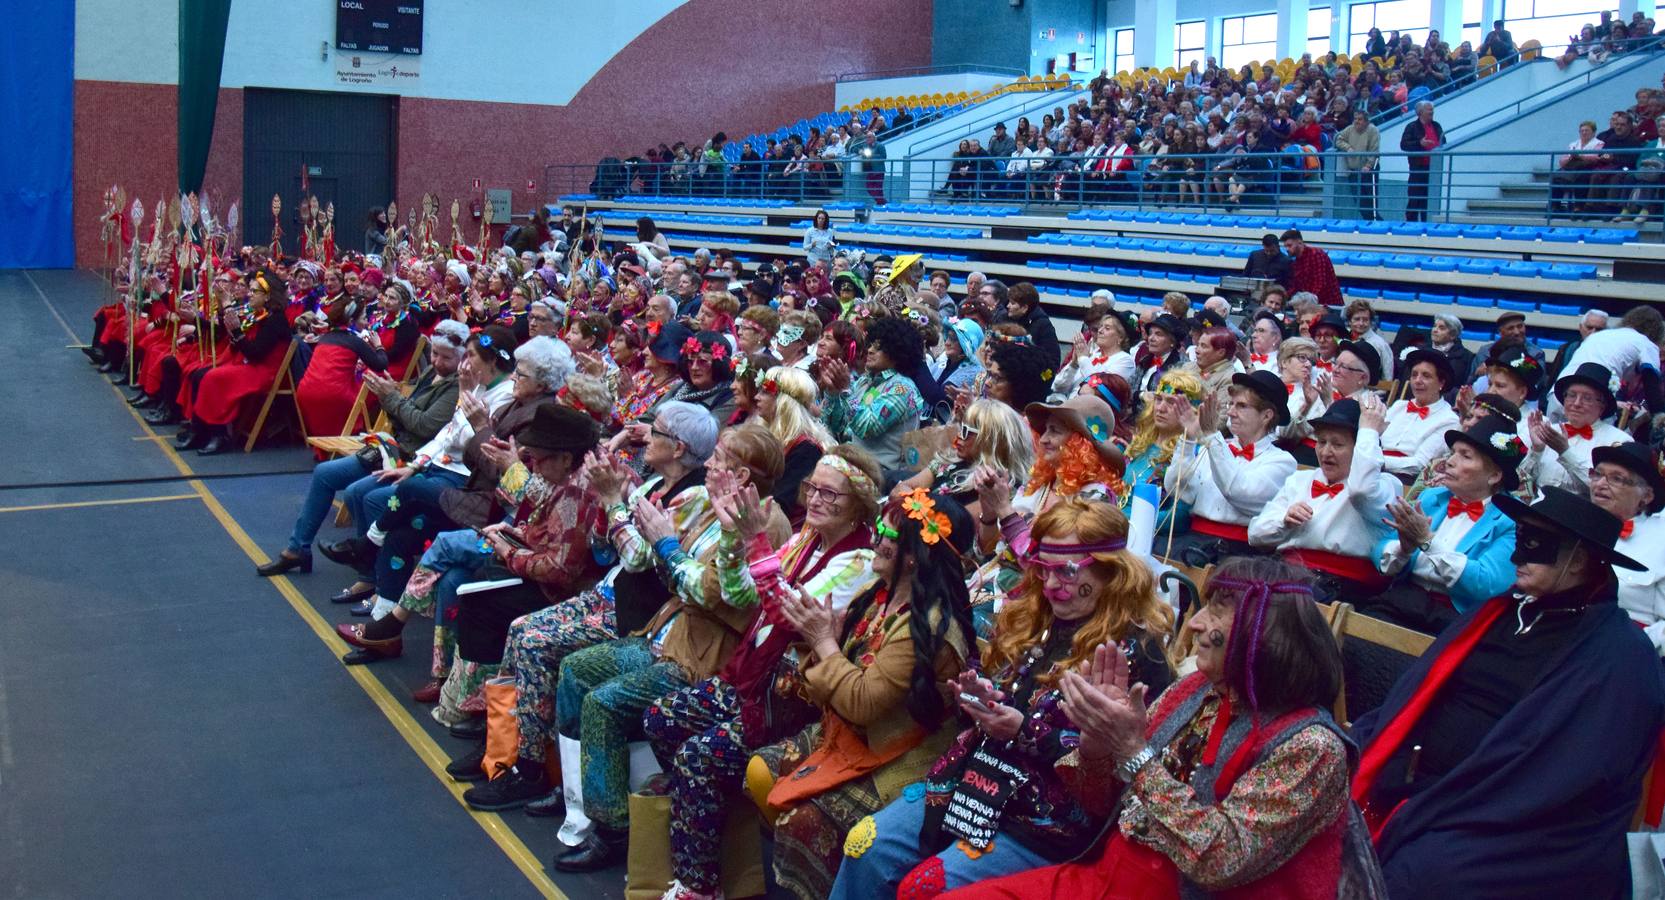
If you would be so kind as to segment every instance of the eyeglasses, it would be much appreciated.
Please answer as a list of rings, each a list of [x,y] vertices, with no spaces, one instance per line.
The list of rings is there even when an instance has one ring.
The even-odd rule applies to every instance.
[[[962,422],[959,426],[959,437],[963,440],[970,440],[980,434],[981,430],[967,423]]]
[[[1336,364],[1334,368],[1360,375],[1369,376],[1368,369],[1358,367]]]
[[[1585,390],[1566,390],[1563,402],[1564,406],[1585,406],[1598,404],[1602,401],[1595,393]]]
[[[650,435],[662,438],[672,443],[678,442],[678,438],[662,430],[655,424],[650,427]]]
[[[1593,485],[1601,481],[1624,487],[1636,487],[1641,483],[1637,480],[1627,476],[1605,473],[1597,468],[1592,467],[1588,473],[1589,484]]]
[[[512,377],[520,379],[532,379],[536,377],[534,373],[524,372],[517,369],[511,373]]]
[[[820,486],[806,480],[802,483],[804,487],[806,503],[816,501],[822,502],[829,506],[837,506],[848,493],[835,490]]]
[[[1093,561],[1090,557],[1061,561],[1049,561],[1037,558],[1030,558],[1027,563],[1039,568],[1039,576],[1043,582],[1050,576],[1055,575],[1065,584],[1073,584],[1077,582],[1081,573],[1090,567]]]

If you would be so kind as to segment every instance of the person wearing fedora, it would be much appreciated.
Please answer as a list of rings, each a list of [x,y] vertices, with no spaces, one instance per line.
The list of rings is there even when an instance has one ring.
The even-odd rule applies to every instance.
[[[1259,553],[1249,543],[1248,524],[1298,468],[1294,457],[1273,444],[1275,429],[1290,422],[1285,387],[1280,378],[1269,371],[1233,375],[1226,418],[1231,438],[1202,424],[1213,421],[1211,406],[1216,402],[1212,396],[1204,400],[1201,411],[1186,404],[1179,415],[1185,433],[1165,474],[1165,490],[1193,507],[1188,532],[1180,537],[1167,555],[1172,559],[1195,547],[1210,562],[1229,556]]]
[[[883,306],[893,314],[900,315],[917,294],[919,283],[924,272],[923,255],[916,253],[905,253],[897,256],[891,263],[888,279],[881,286],[877,286],[872,295],[871,303]]]
[[[1438,477],[1413,501],[1393,500],[1386,523],[1396,532],[1381,540],[1373,554],[1380,572],[1397,579],[1393,587],[1358,607],[1373,616],[1436,635],[1460,615],[1507,589],[1514,581],[1515,523],[1491,502],[1496,495],[1513,491],[1519,486],[1518,468],[1528,452],[1512,421],[1499,416],[1488,416],[1466,430],[1447,430],[1442,437],[1449,450]]]
[[[1401,367],[1407,378],[1407,397],[1394,403],[1389,409],[1382,441],[1386,470],[1407,482],[1412,480],[1444,450],[1443,435],[1459,425],[1459,417],[1442,396],[1455,380],[1449,359],[1445,354],[1427,348],[1413,348],[1402,354]]]
[[[1348,333],[1346,323],[1332,311],[1326,310],[1318,319],[1310,324],[1307,329],[1308,336],[1318,347],[1319,356],[1314,368],[1328,374],[1333,372],[1335,359],[1339,350],[1340,339]]]
[[[1477,371],[1469,374],[1469,381],[1481,374],[1477,369],[1483,364],[1489,365],[1493,357],[1500,355],[1505,348],[1517,345],[1525,353],[1535,359],[1541,369],[1547,369],[1546,355],[1542,348],[1528,340],[1526,332],[1526,317],[1523,312],[1512,310],[1503,312],[1497,320],[1498,339],[1483,346],[1476,352],[1475,361]]]
[[[1350,398],[1338,400],[1312,422],[1318,468],[1294,472],[1248,526],[1249,543],[1257,547],[1277,550],[1288,561],[1312,570],[1327,599],[1355,600],[1380,594],[1389,581],[1375,568],[1372,552],[1388,530],[1383,521],[1390,503],[1401,495],[1398,480],[1382,471],[1379,437],[1386,416],[1380,400],[1371,395],[1362,404]]]
[[[1553,425],[1543,414],[1533,413],[1528,418],[1528,432],[1532,451],[1524,470],[1530,472],[1537,487],[1556,486],[1582,493],[1588,493],[1588,481],[1594,448],[1625,443],[1630,436],[1607,420],[1617,411],[1616,380],[1605,366],[1595,363],[1583,363],[1571,374],[1563,375],[1555,384],[1553,393],[1564,411],[1565,421]]]
[[[1369,825],[1390,897],[1457,897],[1628,898],[1632,892],[1625,840],[1665,718],[1665,676],[1652,645],[1619,606],[1613,567],[1639,572],[1643,565],[1616,549],[1622,522],[1585,498],[1550,486],[1531,507],[1504,493],[1493,501],[1516,525],[1513,588],[1482,603],[1451,624],[1394,685],[1382,706],[1357,718],[1351,734],[1363,750],[1351,790]]]
[[[1362,404],[1366,395],[1372,395],[1372,388],[1383,379],[1383,366],[1381,358],[1369,344],[1347,340],[1337,342],[1337,349],[1330,374],[1333,400],[1352,399]]]
[[[1644,570],[1615,569],[1619,604],[1641,628],[1659,653],[1665,657],[1665,519],[1658,515],[1665,506],[1665,475],[1661,471],[1656,453],[1650,448],[1635,441],[1593,450],[1590,481],[1591,501],[1621,521],[1620,537],[1615,549],[1648,565]]]

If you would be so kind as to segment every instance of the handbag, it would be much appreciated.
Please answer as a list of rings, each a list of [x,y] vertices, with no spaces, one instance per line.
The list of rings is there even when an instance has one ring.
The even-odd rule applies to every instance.
[[[513,765],[517,761],[520,738],[517,720],[513,713],[518,693],[511,678],[493,678],[482,687],[486,704],[487,731],[486,736],[486,753],[482,763],[482,771],[490,778],[503,769]],[[558,788],[562,782],[559,759],[552,741],[546,741],[545,768],[551,784]]]

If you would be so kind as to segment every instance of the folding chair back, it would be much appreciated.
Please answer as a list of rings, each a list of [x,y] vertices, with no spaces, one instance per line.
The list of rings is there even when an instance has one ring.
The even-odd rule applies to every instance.
[[[247,437],[244,448],[244,452],[251,452],[261,436],[275,400],[280,396],[288,396],[295,409],[295,420],[304,440],[305,436],[304,422],[298,404],[295,400],[296,384],[291,368],[299,339],[295,338],[289,343],[276,376],[264,399]]]
[[[1350,604],[1339,604],[1331,624],[1340,641],[1344,670],[1343,690],[1336,703],[1335,716],[1339,722],[1349,723],[1358,716],[1381,705],[1398,679],[1433,643],[1434,637],[1356,612]]]

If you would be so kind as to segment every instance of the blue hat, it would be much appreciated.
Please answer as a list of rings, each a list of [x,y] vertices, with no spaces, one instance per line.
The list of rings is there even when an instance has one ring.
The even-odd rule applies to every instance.
[[[657,359],[671,365],[679,365],[682,358],[682,349],[687,339],[694,334],[688,328],[677,322],[663,324],[659,333],[649,345],[649,351]]]

